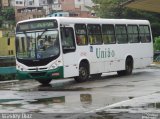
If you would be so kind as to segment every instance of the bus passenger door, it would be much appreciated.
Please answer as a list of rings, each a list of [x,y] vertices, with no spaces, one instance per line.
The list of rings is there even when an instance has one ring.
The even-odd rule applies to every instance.
[[[74,32],[72,27],[61,27],[61,40],[63,53],[63,57],[64,73],[64,78],[69,77],[73,77],[78,75],[77,63],[75,62],[77,61],[75,56],[75,52],[76,48],[75,43]]]

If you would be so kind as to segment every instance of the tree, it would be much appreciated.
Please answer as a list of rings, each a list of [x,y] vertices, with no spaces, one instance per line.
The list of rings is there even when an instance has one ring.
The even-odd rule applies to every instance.
[[[108,18],[121,18],[123,15],[124,8],[121,4],[125,1],[128,1],[126,0],[92,0],[96,5],[97,6],[93,9],[95,10],[97,15],[99,16],[97,17]]]
[[[160,36],[155,38],[154,47],[155,52],[156,51],[160,51]]]
[[[92,0],[96,5],[93,9],[95,10],[97,17],[106,18],[123,18],[128,19],[126,18],[131,19],[145,19],[150,21],[153,33],[154,38],[155,37],[160,36],[160,21],[159,17],[160,19],[160,14],[156,13],[142,11],[134,9],[127,8],[122,5],[122,3],[129,1],[127,0]]]
[[[15,12],[14,8],[9,7],[7,8],[1,8],[0,11],[0,27],[2,27],[3,22],[7,22],[12,25],[15,25]]]
[[[7,8],[5,8],[1,10],[1,14],[2,14],[5,20],[14,20],[15,18],[15,12],[13,8],[9,7]]]

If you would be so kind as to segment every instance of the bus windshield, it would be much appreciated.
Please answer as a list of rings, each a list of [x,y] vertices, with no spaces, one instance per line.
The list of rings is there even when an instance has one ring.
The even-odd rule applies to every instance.
[[[26,59],[26,60],[30,59],[35,60],[48,58],[56,56],[60,53],[59,43],[58,34],[58,30],[50,30],[44,29],[46,30],[36,31],[26,31],[20,32],[16,34],[16,48],[17,58],[20,59]]]

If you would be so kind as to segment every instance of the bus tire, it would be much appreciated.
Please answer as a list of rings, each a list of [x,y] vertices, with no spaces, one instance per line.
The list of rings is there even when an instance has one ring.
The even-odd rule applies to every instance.
[[[48,85],[50,83],[52,79],[36,79],[36,82],[37,80],[40,84],[44,85]]]
[[[89,68],[88,63],[81,63],[79,67],[79,76],[75,77],[75,81],[79,82],[83,82],[88,80],[89,76]]]
[[[126,60],[125,66],[125,70],[119,71],[117,71],[117,73],[119,76],[130,75],[132,74],[133,66],[133,59],[130,57],[129,56]]]

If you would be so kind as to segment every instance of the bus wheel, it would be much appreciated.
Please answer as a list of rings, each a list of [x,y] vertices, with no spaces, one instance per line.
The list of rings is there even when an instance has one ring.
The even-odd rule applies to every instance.
[[[43,85],[46,85],[50,83],[52,79],[36,79],[37,81]]]
[[[84,63],[81,63],[79,69],[79,76],[75,77],[75,81],[79,82],[83,82],[87,80],[88,80],[89,76],[89,69],[88,64]]]
[[[122,76],[125,75],[131,75],[132,74],[133,66],[133,62],[132,58],[127,58],[125,68],[125,70],[121,71],[117,71],[118,75]]]

